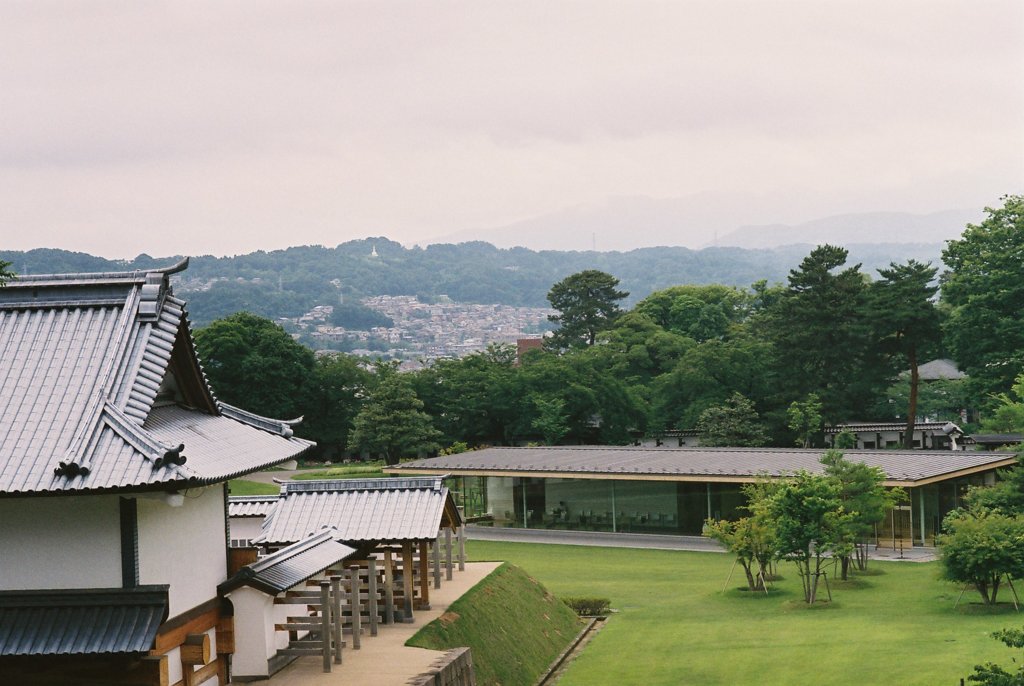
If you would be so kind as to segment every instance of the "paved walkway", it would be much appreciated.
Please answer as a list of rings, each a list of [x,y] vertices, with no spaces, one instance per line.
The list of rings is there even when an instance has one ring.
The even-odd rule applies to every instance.
[[[431,610],[415,612],[413,624],[380,625],[377,637],[370,637],[368,628],[364,627],[360,650],[351,649],[351,637],[346,637],[347,646],[343,651],[343,664],[334,666],[332,673],[323,673],[322,657],[301,657],[267,681],[256,682],[270,686],[321,686],[345,684],[373,684],[377,686],[402,686],[415,676],[428,670],[444,652],[404,646],[405,642],[421,628],[443,614],[449,606],[499,566],[500,562],[468,562],[464,572],[455,571],[452,581],[442,581],[441,589],[430,589]]]
[[[467,538],[473,540],[613,547],[713,552],[726,552],[717,541],[701,536],[690,536],[551,530],[475,526],[466,526]],[[937,559],[936,549],[929,547],[913,547],[902,551],[882,548],[868,550],[870,559],[899,560],[922,562]]]

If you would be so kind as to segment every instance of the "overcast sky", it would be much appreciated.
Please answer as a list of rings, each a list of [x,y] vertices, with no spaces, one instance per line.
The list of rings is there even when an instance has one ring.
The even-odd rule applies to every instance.
[[[832,213],[883,210],[922,212],[983,206],[1024,187],[1024,4],[1018,0],[797,2],[461,2],[33,2],[0,3],[0,248],[58,247],[111,256],[229,253],[385,235],[411,245],[470,228],[494,227],[615,196],[757,198],[764,223],[801,221]]]

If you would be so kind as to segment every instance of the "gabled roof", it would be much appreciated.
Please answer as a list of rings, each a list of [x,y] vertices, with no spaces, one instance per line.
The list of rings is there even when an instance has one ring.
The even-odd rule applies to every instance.
[[[167,585],[130,588],[27,591],[0,591],[0,657],[17,656],[102,655],[147,653],[152,647],[156,633],[168,610]]]
[[[264,523],[262,533],[252,542],[271,545],[278,545],[301,540],[325,526],[336,527],[340,539],[349,542],[420,540],[433,540],[442,526],[457,526],[462,519],[450,494],[441,477],[338,480],[293,481],[282,484],[280,499],[274,511]]]
[[[249,586],[272,595],[280,593],[306,580],[343,560],[356,552],[354,548],[345,545],[334,528],[327,528],[240,569],[233,577],[218,586],[219,593],[224,594],[243,586]]]
[[[171,267],[146,272],[21,276],[0,289],[0,417],[0,495],[150,488],[177,488],[219,481],[289,459],[312,444],[292,437],[291,423],[259,417],[218,402],[208,385],[197,358],[183,300],[174,298],[168,276],[187,267],[187,259]]]
[[[412,462],[384,469],[403,476],[410,474],[434,474],[508,476],[547,478],[572,478],[747,483],[763,477],[781,477],[799,470],[820,474],[824,469],[819,461],[825,451],[818,449],[729,448],[648,448],[588,446],[584,447],[492,448]],[[970,474],[1009,466],[1015,463],[1015,454],[970,451],[878,450],[843,450],[846,459],[881,468],[886,476],[885,485],[913,487]]]
[[[228,501],[228,517],[264,517],[270,514],[276,506],[279,498],[277,494],[272,495],[244,496],[229,496]]]

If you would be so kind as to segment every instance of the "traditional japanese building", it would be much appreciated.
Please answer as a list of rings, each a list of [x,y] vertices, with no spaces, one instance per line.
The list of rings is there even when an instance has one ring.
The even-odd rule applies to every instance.
[[[0,288],[0,536],[0,684],[71,684],[75,683],[196,684],[215,679],[227,683],[233,640],[231,609],[218,595],[217,585],[228,579],[227,480],[295,458],[312,444],[294,436],[291,422],[261,417],[218,401],[207,383],[195,351],[184,302],[174,296],[168,278],[187,267],[187,259],[171,268],[118,273],[23,276]]]

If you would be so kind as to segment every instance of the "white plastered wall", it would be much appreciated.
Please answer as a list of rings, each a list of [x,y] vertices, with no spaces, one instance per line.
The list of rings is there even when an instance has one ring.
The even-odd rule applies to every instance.
[[[230,538],[233,540],[251,540],[256,538],[261,533],[263,523],[266,518],[262,515],[257,517],[233,517],[229,518],[230,530]]]
[[[174,507],[161,498],[138,497],[139,575],[141,584],[170,584],[169,617],[174,617],[217,596],[217,585],[226,579],[226,551],[223,484],[185,491],[183,504]]]
[[[275,654],[278,648],[274,627],[276,616],[273,596],[249,587],[241,587],[227,594],[234,608],[235,635],[235,652],[232,658],[232,672],[239,677],[255,677],[268,675],[268,659]],[[295,608],[299,606],[278,606]]]
[[[121,571],[119,507],[118,496],[68,496],[0,499],[0,590],[120,587],[122,583]]]

